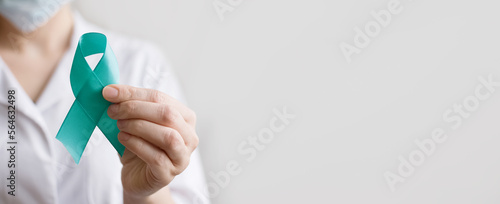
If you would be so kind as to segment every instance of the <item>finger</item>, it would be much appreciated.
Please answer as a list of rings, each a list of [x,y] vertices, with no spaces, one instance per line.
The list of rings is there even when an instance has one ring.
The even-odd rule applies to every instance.
[[[135,154],[141,159],[148,164],[154,167],[162,169],[164,168],[167,169],[174,166],[165,153],[165,152],[156,147],[143,139],[125,132],[119,132],[118,137],[119,141],[130,151]]]
[[[124,132],[135,135],[152,144],[166,153],[172,162],[176,166],[187,166],[187,163],[189,163],[189,157],[190,153],[182,137],[179,132],[172,128],[167,127],[163,126],[144,120],[133,119],[131,120],[118,120],[117,124],[119,129]]]
[[[140,119],[145,120],[165,126],[172,128],[178,131],[184,140],[185,144],[192,150],[196,148],[198,144],[198,138],[194,129],[193,126],[188,125],[186,121],[183,119],[181,114],[173,107],[171,105],[155,103],[143,101],[131,100],[133,101],[127,101],[117,104],[111,105],[108,109],[108,115],[112,118],[117,120],[128,119]]]
[[[170,126],[174,123],[180,121],[184,122],[182,116],[175,108],[170,105],[156,103],[143,101],[131,100],[133,101],[127,101],[120,103],[111,105],[108,109],[108,114],[111,118],[116,120],[125,119],[142,119],[150,121],[161,125]]]
[[[139,88],[126,85],[113,84],[105,87],[102,92],[104,98],[109,101],[113,103],[120,103],[126,101],[133,100],[146,101],[151,102],[171,105],[177,109],[181,114],[185,120],[191,123],[194,123],[196,119],[196,116],[192,110],[188,108],[183,104],[172,97],[157,90],[151,89]]]

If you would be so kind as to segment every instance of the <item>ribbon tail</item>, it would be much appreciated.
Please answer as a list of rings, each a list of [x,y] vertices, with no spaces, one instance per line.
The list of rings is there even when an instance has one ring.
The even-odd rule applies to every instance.
[[[99,128],[101,130],[108,140],[120,155],[121,156],[123,156],[123,151],[124,153],[125,148],[119,141],[117,136],[120,131],[116,125],[117,121],[113,119],[110,118],[107,113],[107,108],[103,113],[97,125]]]
[[[79,102],[75,100],[68,113],[62,125],[57,134],[56,139],[63,143],[63,144],[70,154],[76,163],[79,164],[79,162],[86,146],[95,128],[95,124],[88,114],[85,111]]]

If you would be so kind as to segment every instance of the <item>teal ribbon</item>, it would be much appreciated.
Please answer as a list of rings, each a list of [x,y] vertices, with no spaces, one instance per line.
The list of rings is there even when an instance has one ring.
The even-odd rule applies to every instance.
[[[56,136],[57,139],[62,142],[77,164],[78,164],[86,146],[96,126],[100,129],[116,150],[122,156],[125,148],[118,140],[117,135],[119,131],[116,124],[117,121],[110,118],[107,113],[107,108],[112,104],[103,98],[102,94],[102,90],[106,85],[113,84],[117,84],[119,80],[119,69],[115,56],[108,43],[105,35],[100,33],[85,33],[79,40],[71,69],[70,77],[70,81],[73,93],[76,98]],[[103,53],[102,57],[93,71],[84,57],[99,53]]]

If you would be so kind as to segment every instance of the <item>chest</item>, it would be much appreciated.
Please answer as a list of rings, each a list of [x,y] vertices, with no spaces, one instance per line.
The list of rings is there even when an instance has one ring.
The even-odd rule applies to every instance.
[[[10,52],[0,50],[0,55],[5,63],[8,67],[24,90],[33,101],[36,101],[39,97],[50,79],[60,60],[64,52],[59,53],[41,54],[34,53],[28,52],[29,53],[24,53],[13,51],[8,51]]]
[[[15,189],[19,196],[9,196],[7,192],[8,188],[0,188],[0,203],[120,203],[122,198],[121,187],[121,163],[115,150],[100,131],[96,130],[89,140],[80,164],[76,165],[71,156],[62,144],[54,138],[74,100],[69,81],[69,68],[71,64],[71,58],[65,57],[53,66],[59,69],[53,70],[54,74],[47,77],[47,84],[37,104],[32,103],[30,98],[21,90],[21,83],[17,83],[26,76],[22,72],[15,76],[12,72],[21,69],[12,69],[2,62],[4,55],[0,61],[0,90],[15,89],[16,122],[15,126],[16,144],[14,156],[16,166],[11,169],[7,165],[11,157],[0,157],[0,163],[5,164],[0,167],[0,175],[9,175],[11,170],[15,170]],[[0,130],[0,132],[8,132],[7,114],[0,118]],[[0,97],[0,110],[7,110],[8,105],[6,97],[3,93]],[[0,149],[8,150],[7,137],[0,137]],[[31,77],[34,73],[26,73]]]
[[[16,103],[18,109],[16,115],[16,144],[8,144],[5,137],[0,138],[0,148],[6,150],[11,148],[14,156],[10,157],[0,157],[0,163],[5,164],[11,163],[16,165],[1,165],[0,170],[0,175],[11,175],[11,171],[15,171],[12,178],[14,182],[12,187],[17,196],[10,196],[8,192],[11,188],[0,188],[0,203],[39,203],[43,204],[86,203],[121,203],[122,194],[121,179],[121,164],[118,156],[103,134],[96,130],[92,135],[79,165],[76,165],[68,152],[61,143],[54,138],[60,124],[64,117],[65,111],[72,102],[72,97],[62,98],[57,107],[42,111],[27,109],[28,105],[19,99]],[[7,124],[5,117],[0,117],[0,124]],[[7,132],[7,126],[1,126],[0,131]],[[5,105],[0,105],[0,109],[6,109]]]

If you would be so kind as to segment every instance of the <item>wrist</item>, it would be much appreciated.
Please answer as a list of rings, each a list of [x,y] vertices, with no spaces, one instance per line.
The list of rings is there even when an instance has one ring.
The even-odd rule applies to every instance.
[[[138,196],[132,195],[128,193],[124,192],[123,194],[123,198],[124,204],[135,204],[133,203],[140,204],[153,204],[153,202],[151,200],[150,196]]]
[[[130,193],[128,193],[124,191],[123,196],[123,198],[124,204],[156,204],[161,203],[170,204],[174,204],[174,202],[170,194],[169,187],[165,187],[150,195],[146,196],[134,195]]]

